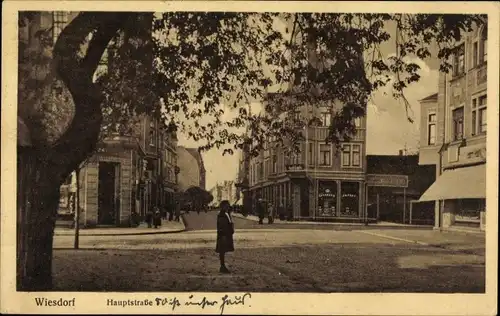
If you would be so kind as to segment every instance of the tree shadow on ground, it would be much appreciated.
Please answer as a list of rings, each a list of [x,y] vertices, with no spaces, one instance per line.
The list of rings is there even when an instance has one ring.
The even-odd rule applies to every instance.
[[[343,292],[422,293],[485,293],[485,272],[484,257],[453,252],[437,248],[411,245],[335,244],[321,245],[301,245],[287,247],[240,249],[228,255],[227,262],[233,273],[229,275],[218,274],[218,258],[212,249],[160,250],[80,250],[60,249],[54,250],[54,290],[60,291],[175,292],[193,291],[206,292]]]

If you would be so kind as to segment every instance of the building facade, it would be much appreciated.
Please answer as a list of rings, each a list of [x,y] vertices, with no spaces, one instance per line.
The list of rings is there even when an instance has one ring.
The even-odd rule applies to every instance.
[[[115,134],[109,135],[101,141],[95,154],[82,164],[80,169],[74,172],[60,188],[60,202],[58,216],[58,224],[73,225],[76,206],[80,209],[80,224],[84,227],[91,227],[99,225],[112,226],[130,226],[133,211],[142,216],[154,205],[164,206],[173,200],[174,193],[177,189],[177,140],[175,135],[164,132],[160,127],[158,121],[148,116],[130,118],[131,131],[125,135]],[[30,22],[20,30],[20,43],[34,49],[41,47],[40,32],[54,43],[65,26],[78,15],[78,12],[57,12],[45,11],[34,14]],[[95,75],[110,66],[105,52]],[[77,202],[77,190],[79,198]]]
[[[485,226],[486,186],[486,145],[487,123],[487,26],[475,27],[473,31],[468,33],[456,45],[450,61],[453,66],[451,73],[440,73],[438,93],[421,100],[421,144],[419,162],[423,165],[436,165],[436,180],[421,198],[422,202],[434,201],[435,205],[435,228],[446,228],[457,226],[466,226],[480,228]]]
[[[256,157],[242,159],[242,163],[249,163],[240,168],[247,170],[248,184],[242,192],[250,195],[251,208],[254,209],[256,201],[261,198],[275,205],[291,209],[295,220],[360,220],[364,218],[366,177],[366,117],[360,118],[355,120],[356,132],[349,142],[340,143],[340,150],[334,144],[325,142],[334,111],[338,109],[335,105],[313,107],[301,106],[296,108],[294,113],[286,113],[308,121],[314,117],[322,119],[314,126],[307,127],[303,132],[304,140],[299,143],[300,151],[296,153],[288,153],[286,147],[276,146],[276,142],[270,140],[264,144],[264,150]]]

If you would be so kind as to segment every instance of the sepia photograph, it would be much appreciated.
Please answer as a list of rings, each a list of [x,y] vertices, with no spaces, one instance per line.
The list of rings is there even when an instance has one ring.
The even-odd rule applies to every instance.
[[[416,3],[405,9],[403,2],[388,3],[282,2],[235,1],[137,2],[31,2],[6,1],[3,21],[2,78],[10,84],[2,87],[2,302],[2,312],[68,313],[81,312],[107,313],[302,314],[395,314],[383,308],[395,307],[398,314],[496,314],[498,191],[498,4],[486,2],[460,6]],[[459,310],[472,297],[483,303]],[[446,298],[460,303],[446,307]],[[10,294],[19,301],[6,303]]]

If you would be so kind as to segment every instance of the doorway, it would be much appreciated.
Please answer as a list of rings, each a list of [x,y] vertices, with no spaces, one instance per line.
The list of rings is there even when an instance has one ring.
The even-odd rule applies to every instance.
[[[119,195],[118,197],[119,187],[118,185],[119,181],[119,163],[103,162],[99,162],[99,168],[98,199],[98,225],[117,225],[119,221]]]

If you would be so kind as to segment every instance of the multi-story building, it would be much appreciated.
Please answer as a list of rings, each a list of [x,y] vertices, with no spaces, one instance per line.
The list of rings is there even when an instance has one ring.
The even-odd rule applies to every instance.
[[[421,100],[421,144],[419,158],[420,165],[436,165],[436,180],[420,199],[422,201],[435,201],[435,228],[447,228],[463,225],[467,226],[484,227],[486,194],[486,144],[487,122],[487,26],[475,26],[472,32],[467,33],[456,45],[450,60],[453,66],[449,74],[440,73],[438,93]]]
[[[253,203],[260,197],[276,206],[293,207],[293,218],[298,219],[311,219],[318,220],[339,219],[358,220],[363,218],[365,201],[366,149],[366,118],[359,118],[355,120],[356,132],[349,142],[343,142],[338,150],[335,144],[325,142],[333,113],[340,105],[319,106],[321,107],[298,106],[293,113],[286,114],[301,118],[307,121],[314,117],[321,118],[321,122],[314,126],[307,127],[303,132],[304,140],[299,143],[300,152],[289,153],[284,146],[276,146],[274,141],[270,140],[264,145],[264,149],[257,157],[249,158],[248,173],[248,187]],[[273,95],[269,95],[267,102],[272,102]]]
[[[130,225],[132,211],[142,215],[153,205],[163,206],[173,199],[173,194],[177,189],[177,140],[175,135],[161,131],[158,120],[146,115],[130,119],[131,131],[125,134],[110,134],[100,142],[94,155],[84,162],[79,170],[74,172],[62,186],[59,211],[59,219],[72,221],[77,204],[81,210],[80,225],[89,227],[99,225],[126,226]],[[78,12],[56,12],[44,11],[32,15],[30,22],[20,29],[20,43],[32,51],[40,50],[42,46],[39,34],[44,34],[54,43],[66,25],[77,16]],[[103,71],[112,66],[107,59],[106,51],[97,72]],[[76,192],[78,188],[80,200],[76,202]]]

